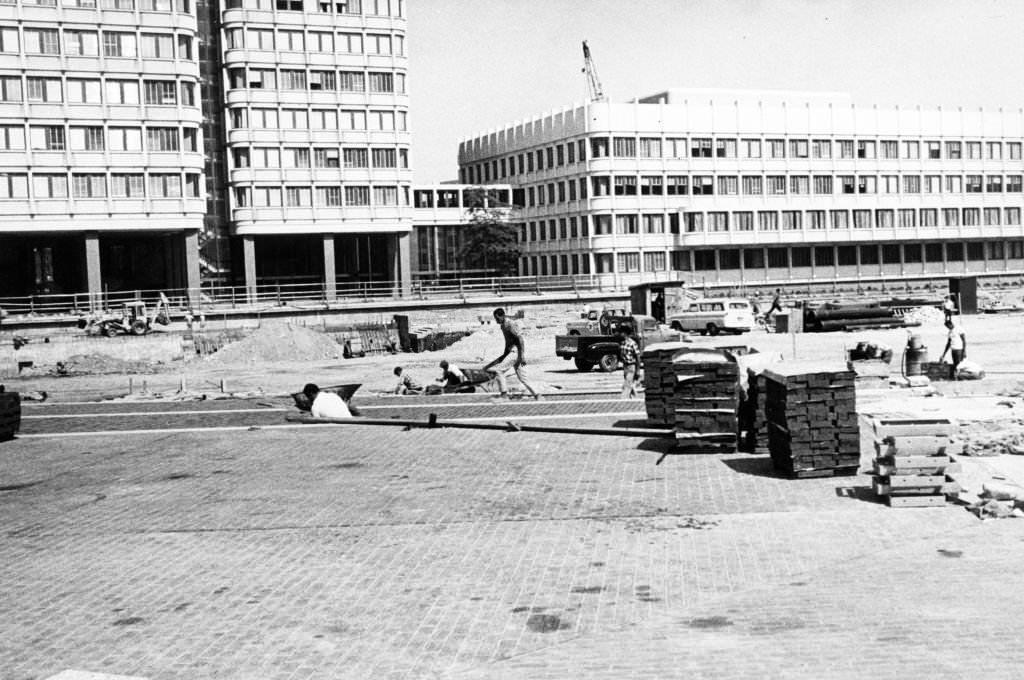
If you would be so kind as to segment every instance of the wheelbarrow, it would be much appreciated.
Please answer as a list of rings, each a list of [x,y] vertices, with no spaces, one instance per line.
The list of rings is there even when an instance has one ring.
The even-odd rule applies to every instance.
[[[488,391],[488,386],[491,381],[495,379],[495,373],[479,369],[463,369],[464,380],[458,384],[450,385],[446,385],[442,388],[444,394],[461,393],[474,393],[479,389],[482,391]]]
[[[345,384],[321,387],[321,391],[332,392],[337,394],[347,403],[350,401],[354,394],[361,386],[361,384]],[[298,409],[307,412],[311,410],[311,402],[302,391],[290,394],[291,395]]]

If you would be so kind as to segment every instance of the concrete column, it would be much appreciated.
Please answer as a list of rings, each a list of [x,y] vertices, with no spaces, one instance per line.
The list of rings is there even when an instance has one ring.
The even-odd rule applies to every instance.
[[[411,239],[410,234],[407,232],[398,234],[393,239],[389,239],[389,249],[392,253],[391,261],[392,265],[393,279],[398,282],[398,293],[403,296],[410,296],[412,289],[412,276],[410,243]]]
[[[335,245],[334,234],[323,234],[323,249],[325,297],[329,301],[335,300],[337,296]]]
[[[256,298],[256,287],[257,283],[256,270],[256,266],[255,245],[253,236],[243,236],[243,253],[246,294],[247,298],[250,303],[255,302]]]
[[[97,232],[87,232],[84,236],[84,247],[87,290],[91,309],[99,309],[102,305],[102,278],[99,236]]]
[[[197,305],[199,301],[200,286],[201,284],[199,254],[199,230],[186,230],[183,237],[183,249],[186,287],[188,300],[190,305]]]

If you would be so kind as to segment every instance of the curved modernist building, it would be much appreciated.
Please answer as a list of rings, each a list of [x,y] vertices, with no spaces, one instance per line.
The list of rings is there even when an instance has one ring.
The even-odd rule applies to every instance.
[[[515,202],[521,206],[522,274],[605,274],[624,282],[678,271],[697,280],[763,282],[865,277],[892,277],[972,272],[1024,272],[1024,228],[1022,224],[1024,111],[866,107],[854,105],[846,95],[734,91],[672,90],[629,103],[596,102],[572,107],[463,141],[459,153],[461,182],[513,185]]]
[[[243,239],[245,281],[250,288],[260,283],[326,283],[327,296],[332,296],[337,282],[379,280],[408,282],[410,278],[409,240],[412,227],[409,108],[404,0],[228,0],[222,13],[229,186],[233,232]]]
[[[203,149],[200,131],[196,23],[192,0],[0,0],[0,295],[199,286],[198,235],[204,213]]]

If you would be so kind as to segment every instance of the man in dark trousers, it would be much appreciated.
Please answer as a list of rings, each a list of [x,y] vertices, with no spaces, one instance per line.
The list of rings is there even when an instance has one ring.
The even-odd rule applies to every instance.
[[[494,309],[493,316],[501,329],[504,339],[504,349],[502,354],[496,359],[485,366],[483,370],[489,370],[494,366],[500,392],[499,397],[508,397],[507,377],[513,373],[534,399],[539,400],[540,396],[529,383],[526,369],[525,350],[525,344],[518,328],[511,319],[507,317],[503,308]]]
[[[639,346],[633,338],[633,330],[629,325],[624,324],[619,329],[620,340],[620,348],[619,357],[623,367],[623,376],[622,399],[630,399],[637,396],[637,378],[639,359]]]

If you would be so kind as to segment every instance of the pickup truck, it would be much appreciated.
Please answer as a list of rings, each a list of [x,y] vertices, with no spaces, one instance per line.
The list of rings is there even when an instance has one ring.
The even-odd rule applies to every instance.
[[[625,316],[625,309],[619,310],[606,310],[602,312],[597,310],[591,310],[585,315],[581,314],[580,320],[568,322],[566,326],[566,330],[568,335],[597,334],[600,332],[600,319],[608,314]]]
[[[555,336],[556,355],[566,360],[573,360],[577,369],[582,372],[588,372],[598,365],[602,371],[611,372],[619,368],[619,341],[616,333],[624,325],[630,326],[641,349],[650,344],[683,340],[682,334],[674,331],[663,330],[653,317],[642,315],[630,315],[626,316],[605,314],[601,317],[599,325],[600,332],[596,334],[574,334]]]

